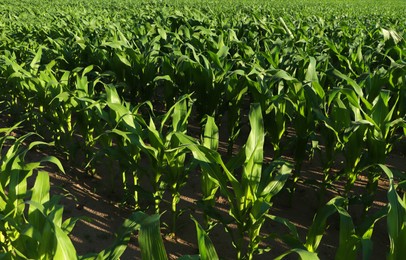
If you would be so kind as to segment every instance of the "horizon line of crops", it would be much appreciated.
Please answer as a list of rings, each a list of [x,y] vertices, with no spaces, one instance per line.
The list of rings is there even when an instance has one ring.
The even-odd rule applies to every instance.
[[[293,12],[280,17],[259,7],[234,9],[237,18],[203,7],[193,8],[168,5],[158,8],[157,2],[142,7],[135,16],[125,8],[114,16],[97,4],[87,6],[73,5],[64,11],[37,16],[37,8],[21,13],[6,12],[1,50],[1,92],[9,109],[26,120],[26,125],[45,136],[49,136],[73,161],[78,151],[84,150],[90,173],[95,171],[98,156],[119,163],[122,185],[135,207],[151,204],[157,213],[167,191],[171,196],[172,231],[176,232],[177,218],[181,211],[177,206],[182,188],[188,181],[188,173],[199,165],[202,173],[202,191],[207,228],[219,221],[226,225],[230,220],[238,223],[239,233],[229,232],[240,257],[251,257],[258,252],[259,232],[267,211],[255,213],[258,219],[251,223],[246,214],[257,207],[264,209],[270,208],[270,198],[264,198],[261,189],[272,183],[272,178],[254,185],[251,178],[261,176],[262,154],[258,149],[266,143],[273,145],[273,161],[264,172],[271,172],[279,157],[293,152],[294,165],[293,176],[285,187],[294,192],[295,184],[301,177],[302,163],[319,151],[325,180],[318,184],[321,193],[339,180],[347,182],[343,196],[348,195],[360,173],[368,177],[368,184],[361,198],[367,220],[381,172],[376,165],[384,163],[397,140],[405,139],[405,29],[400,16],[365,13],[340,13],[339,7],[321,16],[306,16],[318,8],[303,9],[300,3]],[[233,219],[219,219],[213,212],[213,200],[219,191],[231,201],[244,197],[249,200],[240,204],[230,204],[230,213]],[[226,157],[217,154],[218,127],[227,124],[229,149]],[[232,148],[244,126],[253,128],[245,147],[235,157]],[[202,123],[202,144],[187,133],[189,119]],[[245,233],[252,238],[246,250],[240,242]],[[29,20],[34,15],[41,21],[48,21],[39,28]],[[250,106],[254,107],[255,120],[242,120],[251,113]],[[344,156],[345,164],[337,166],[338,156]],[[150,190],[140,185],[145,178],[150,184]],[[247,184],[242,192],[237,188],[240,181]],[[283,186],[287,170],[277,182]],[[226,186],[234,183],[232,192],[227,192]],[[250,153],[256,158],[255,164],[248,159]],[[288,127],[294,131],[294,137],[287,134]],[[333,203],[340,212],[344,212],[341,205]],[[147,161],[147,167],[140,167],[140,161]],[[252,151],[253,138],[259,143]],[[317,245],[306,244],[307,248],[316,249]],[[164,110],[164,114],[157,112],[157,107]]]

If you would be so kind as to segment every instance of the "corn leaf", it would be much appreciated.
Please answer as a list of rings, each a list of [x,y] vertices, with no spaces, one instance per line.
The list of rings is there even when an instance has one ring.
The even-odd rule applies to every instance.
[[[218,260],[219,258],[212,242],[207,234],[197,221],[195,218],[191,217],[194,222],[195,222],[197,233],[197,238],[200,256],[200,260]]]
[[[260,105],[257,102],[256,104],[252,104],[249,115],[249,119],[251,127],[251,131],[248,138],[247,142],[245,146],[245,152],[246,160],[244,164],[243,178],[241,184],[243,187],[250,188],[245,192],[249,192],[245,194],[247,200],[255,200],[258,187],[261,181],[263,158],[264,132],[263,125],[263,121],[261,109]]]

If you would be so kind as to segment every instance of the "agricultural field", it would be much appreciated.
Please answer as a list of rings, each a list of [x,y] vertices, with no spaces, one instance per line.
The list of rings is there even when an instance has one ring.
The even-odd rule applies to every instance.
[[[122,0],[20,1],[2,0],[0,7],[0,259],[321,259],[404,259],[406,252],[406,1],[316,0],[269,1],[167,0],[158,1]]]

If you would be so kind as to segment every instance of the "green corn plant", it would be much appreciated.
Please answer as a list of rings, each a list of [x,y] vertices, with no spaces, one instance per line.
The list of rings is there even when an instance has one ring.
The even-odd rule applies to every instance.
[[[270,138],[271,143],[273,147],[274,153],[274,158],[278,158],[282,155],[282,151],[283,147],[281,144],[282,137],[283,137],[286,130],[286,101],[283,97],[283,94],[271,98],[272,102],[266,111],[265,120],[268,124],[266,128]]]
[[[160,224],[160,215],[156,214],[152,215],[148,215],[141,211],[137,211],[128,219],[126,220],[120,233],[118,241],[123,241],[128,242],[130,235],[133,230],[138,230],[138,240],[142,259],[151,259],[164,260],[168,259],[162,238]],[[206,232],[204,230],[193,216],[190,217],[195,223],[197,235],[197,239],[199,251],[199,255],[187,255],[179,257],[179,259],[187,260],[188,259],[215,260],[219,259],[214,246]],[[117,259],[121,255],[125,248],[126,247],[117,243],[114,246],[101,252],[101,253],[97,255],[97,259]],[[93,259],[94,255],[88,255],[87,257],[81,259]]]
[[[179,88],[180,95],[183,95],[195,92],[195,95],[199,98],[195,99],[199,102],[195,106],[200,116],[205,114],[214,115],[218,103],[212,103],[212,101],[208,101],[208,104],[202,101],[205,100],[209,100],[209,91],[210,87],[214,92],[214,73],[208,60],[201,54],[196,53],[195,47],[188,43],[185,48],[190,51],[189,56],[183,54],[176,60],[176,68],[174,77],[174,81]]]
[[[202,145],[198,145],[194,140],[184,135],[176,134],[182,144],[189,149],[199,164],[216,182],[224,196],[227,198],[230,205],[230,209],[229,213],[232,221],[223,219],[223,223],[230,234],[234,245],[236,247],[238,259],[252,259],[259,249],[259,244],[261,240],[260,231],[263,224],[266,218],[266,214],[271,206],[271,198],[281,190],[285,182],[290,175],[291,169],[283,162],[273,162],[270,166],[263,170],[263,154],[264,134],[261,110],[259,104],[253,104],[251,108],[249,116],[251,127],[251,131],[246,144],[240,154],[229,162],[225,164],[217,152]],[[234,233],[227,224],[234,223],[237,225],[237,232]],[[248,246],[243,244],[244,236],[248,236],[249,240]],[[228,189],[231,184],[232,190]],[[239,175],[237,169],[241,170]]]
[[[51,95],[52,99],[47,106],[47,120],[54,124],[50,130],[54,135],[54,139],[58,146],[64,149],[68,159],[73,163],[77,163],[77,155],[80,150],[84,152],[84,165],[88,165],[92,159],[94,142],[94,133],[95,125],[99,124],[97,116],[91,116],[91,110],[87,109],[89,103],[94,105],[95,101],[91,100],[95,97],[95,86],[98,82],[98,78],[90,83],[89,76],[93,71],[93,66],[89,66],[85,68],[78,67],[69,72],[65,71],[58,82],[59,88],[56,93]],[[77,135],[81,136],[83,140],[77,140]],[[95,172],[89,168],[89,172]]]
[[[43,47],[38,49],[27,70],[17,63],[13,57],[5,59],[14,72],[8,77],[10,83],[16,87],[15,92],[16,92],[15,103],[10,105],[21,111],[27,118],[27,123],[36,131],[43,134],[48,134],[49,130],[54,131],[54,140],[65,146],[68,142],[63,142],[59,139],[72,135],[71,110],[72,105],[67,102],[53,106],[53,102],[56,96],[60,95],[64,90],[64,85],[66,85],[66,72],[59,81],[56,74],[53,70],[57,63],[54,59],[45,66],[41,66],[41,60],[43,56]]]
[[[0,129],[3,135],[0,139],[0,146],[3,152],[0,159],[1,174],[0,179],[0,239],[1,257],[7,259],[24,259],[59,258],[64,259],[69,258],[76,259],[76,251],[68,236],[77,219],[70,219],[62,220],[63,207],[58,204],[58,197],[49,197],[50,186],[48,173],[41,170],[43,163],[48,162],[55,164],[63,172],[62,164],[55,157],[49,156],[34,162],[27,162],[25,157],[29,150],[39,145],[50,145],[40,141],[31,142],[26,148],[22,142],[35,135],[30,133],[15,139],[9,135],[16,127]],[[29,188],[27,180],[33,177],[35,178],[34,186]]]
[[[351,86],[352,90],[346,89],[340,90],[346,97],[355,117],[355,121],[353,123],[356,128],[357,133],[348,139],[346,146],[350,151],[357,151],[362,152],[359,147],[365,144],[367,151],[365,156],[360,156],[355,153],[347,157],[351,165],[349,186],[355,181],[356,175],[355,171],[360,172],[363,167],[371,165],[385,162],[386,157],[390,150],[396,137],[396,130],[405,124],[404,118],[398,116],[396,112],[399,99],[396,95],[391,96],[389,91],[385,90],[375,91],[375,94],[370,93],[369,98],[376,96],[371,103],[364,97],[363,90],[360,85],[350,78],[337,71],[334,71],[335,75],[345,80]],[[380,173],[376,171],[375,167],[368,167],[368,179],[365,210],[366,212],[372,202],[371,199],[376,190]],[[363,140],[365,135],[367,137],[365,142]]]
[[[295,160],[295,180],[299,177],[303,161],[307,159],[307,144],[315,128],[314,111],[320,108],[325,94],[323,88],[320,86],[316,69],[316,59],[310,56],[308,63],[307,69],[303,79],[304,85],[300,87],[300,84],[293,84],[288,95],[290,101],[293,107],[292,122],[297,137],[295,141],[295,152],[294,156]],[[301,75],[296,75],[296,78],[300,79]],[[306,65],[306,60],[303,65]]]
[[[97,126],[101,126],[100,118],[94,113],[93,107],[98,107],[96,86],[101,83],[101,78],[100,76],[93,80],[88,80],[98,73],[94,69],[94,65],[90,65],[79,72],[79,68],[75,69],[71,75],[77,79],[74,84],[75,88],[71,92],[69,96],[71,97],[69,103],[75,106],[68,120],[71,120],[71,127],[73,132],[82,136],[84,142],[80,142],[76,147],[70,149],[69,151],[72,155],[76,154],[78,147],[85,153],[85,164],[89,165],[93,158],[95,142],[95,137],[100,131]],[[88,171],[94,173],[94,168],[92,169],[88,169]]]
[[[319,194],[320,203],[324,203],[322,199],[326,191],[327,187],[334,188],[330,185],[342,176],[334,172],[333,169],[336,165],[337,156],[347,148],[345,145],[353,131],[358,131],[351,125],[351,110],[348,109],[342,95],[333,90],[326,93],[327,98],[327,102],[324,109],[315,110],[315,116],[319,122],[320,133],[321,137],[318,149],[322,165],[324,177]],[[358,147],[357,149],[351,150],[351,155],[343,155],[346,157],[352,156],[356,158],[360,156],[363,147]],[[320,148],[320,143],[324,148]],[[340,170],[339,168],[335,170]]]
[[[396,139],[395,132],[401,127],[405,125],[405,120],[402,118],[396,118],[395,112],[397,107],[398,100],[392,101],[388,91],[382,91],[372,104],[373,106],[371,110],[365,113],[365,117],[369,124],[368,126],[367,139],[366,141],[368,150],[367,155],[368,163],[375,164],[385,163],[387,157]],[[368,179],[365,210],[367,211],[372,204],[374,195],[378,187],[378,182],[380,175],[380,173],[376,167],[369,167],[367,175]]]
[[[98,259],[102,260],[113,259],[119,259],[126,249],[131,237],[135,231],[138,231],[138,240],[142,259],[168,259],[164,246],[160,230],[159,215],[153,215],[149,216],[141,211],[133,212],[130,217],[126,219],[120,229],[118,230],[116,238],[112,245],[98,253],[91,253],[79,257],[80,260]]]
[[[337,121],[337,127],[345,128],[343,133],[341,129],[342,136],[338,136],[340,139],[343,145],[341,149],[344,151],[345,163],[345,168],[342,170],[344,177],[348,180],[345,189],[345,193],[348,193],[362,169],[366,165],[363,165],[362,161],[364,157],[364,147],[365,149],[364,137],[367,131],[367,126],[363,117],[363,111],[361,103],[365,103],[368,104],[368,101],[362,96],[362,92],[360,88],[355,88],[355,90],[347,88],[335,88],[328,93],[329,105],[333,101],[342,109],[346,108],[347,111],[342,111],[342,114],[336,114],[334,119],[332,116],[331,120]],[[355,81],[335,70],[334,73],[347,80],[351,86],[357,86]],[[348,127],[348,122],[349,118],[352,121]],[[356,93],[361,93],[361,95],[357,95]]]
[[[103,48],[108,48],[107,53],[111,55],[108,59],[108,70],[113,71],[121,82],[125,82],[125,84],[129,100],[133,102],[138,100],[145,101],[153,98],[154,90],[155,85],[153,83],[155,76],[157,73],[157,68],[161,67],[160,64],[159,54],[160,48],[159,42],[160,36],[158,35],[153,38],[148,42],[142,43],[144,50],[140,50],[129,46],[129,41],[119,29],[114,29],[118,32],[111,31],[113,35],[110,41],[102,43]]]
[[[17,139],[9,135],[19,125],[9,128],[4,128],[0,130],[3,135],[0,139],[0,148],[5,153],[1,155],[0,162],[1,173],[0,180],[0,257],[6,259],[51,259],[55,258],[62,259],[118,259],[125,250],[133,232],[137,228],[136,224],[140,217],[135,213],[125,221],[114,243],[109,247],[97,254],[91,254],[83,256],[77,256],[75,248],[68,236],[79,218],[73,218],[63,219],[63,207],[59,202],[60,196],[50,196],[50,187],[49,174],[41,169],[44,163],[54,163],[63,173],[63,168],[59,160],[53,156],[44,157],[40,161],[28,162],[24,159],[31,149],[39,145],[50,145],[40,141],[32,142],[25,148],[23,142],[36,134],[29,133]],[[35,182],[30,189],[28,182],[29,178],[35,178]]]
[[[295,184],[299,178],[303,161],[306,159],[306,154],[308,150],[308,141],[315,129],[314,110],[319,110],[325,94],[318,81],[316,69],[316,59],[310,58],[306,74],[305,73],[303,83],[284,70],[274,69],[257,73],[261,83],[261,84],[254,82],[255,92],[258,92],[257,99],[261,101],[261,105],[265,111],[266,115],[266,119],[270,119],[267,125],[268,129],[274,149],[276,158],[281,155],[280,144],[282,138],[286,130],[286,121],[290,119],[295,130],[296,136],[293,141],[294,146],[293,148],[294,152],[295,168],[293,181],[291,189],[293,194]],[[271,75],[270,79],[266,79],[268,73]]]
[[[158,214],[160,210],[159,205],[166,189],[168,189],[171,195],[171,205],[172,223],[171,227],[173,234],[176,230],[176,224],[179,213],[177,206],[180,199],[180,190],[186,183],[188,172],[188,167],[185,163],[186,155],[186,150],[179,146],[179,142],[175,137],[174,133],[186,133],[188,118],[191,112],[191,108],[187,102],[191,102],[190,97],[186,95],[180,98],[163,116],[159,123],[161,128],[157,129],[154,122],[154,118],[151,118],[149,124],[146,128],[149,146],[143,150],[149,161],[151,169],[148,172],[150,182],[153,188],[155,203],[155,210]],[[172,126],[165,130],[165,126],[170,117],[172,118]]]
[[[95,114],[107,123],[107,130],[95,138],[103,147],[103,151],[111,161],[118,161],[120,167],[122,184],[124,189],[127,194],[131,193],[135,209],[140,207],[140,201],[139,194],[142,190],[139,185],[139,182],[142,177],[142,170],[140,169],[141,149],[146,146],[143,140],[143,128],[146,124],[140,115],[138,115],[138,109],[144,104],[141,104],[131,109],[128,103],[122,102],[115,86],[105,84],[106,98],[105,102],[110,111],[103,110],[104,105],[99,102],[89,105],[95,107]],[[113,173],[110,177],[113,184],[115,177]],[[111,185],[111,191],[114,191],[114,185]],[[115,140],[116,146],[113,145]]]
[[[255,64],[252,71],[247,76],[249,88],[255,102],[259,102],[264,113],[264,126],[274,150],[274,157],[277,158],[282,155],[282,147],[280,146],[281,140],[286,130],[286,119],[287,121],[286,105],[287,101],[286,96],[286,88],[283,83],[282,79],[287,79],[288,75],[283,71],[275,69],[265,70],[257,64]],[[256,75],[257,80],[251,80],[248,76]]]
[[[307,141],[313,127],[314,123],[312,119],[311,106],[307,104],[308,97],[307,90],[299,80],[289,74],[287,71],[279,69],[272,69],[266,70],[258,65],[256,65],[249,74],[256,75],[257,81],[247,79],[251,88],[255,102],[260,102],[262,108],[265,112],[267,132],[272,143],[276,157],[281,156],[281,151],[280,142],[286,130],[286,124],[287,120],[291,120],[295,128],[297,137],[294,142],[296,174],[295,180],[299,174],[302,162],[305,158],[307,147]],[[313,75],[309,72],[310,76],[306,75],[306,80],[311,82]],[[309,64],[309,71],[315,66],[315,61]]]
[[[282,259],[292,253],[296,253],[303,259],[319,259],[317,254],[318,248],[328,227],[327,219],[337,212],[339,216],[339,242],[336,253],[335,259],[356,259],[361,252],[363,259],[372,259],[372,254],[373,244],[371,239],[375,225],[378,221],[385,217],[388,212],[387,208],[382,209],[364,219],[363,222],[356,226],[354,224],[351,217],[346,209],[348,205],[348,199],[338,196],[329,201],[326,205],[320,208],[314,217],[313,222],[308,231],[306,236],[306,240],[303,244],[299,236],[296,228],[289,220],[272,215],[268,215],[269,219],[279,223],[288,228],[289,234],[282,236],[273,233],[272,237],[278,237],[292,248],[275,259]]]
[[[406,114],[405,104],[406,100],[406,94],[404,76],[406,73],[406,63],[402,60],[396,62],[388,56],[386,57],[391,61],[391,65],[387,72],[388,75],[390,88],[389,89],[391,92],[391,96],[395,95],[399,97],[398,104],[398,108],[394,112],[394,117],[401,117]],[[400,51],[400,56],[404,55],[404,51]],[[374,86],[378,84],[370,84]]]
[[[209,50],[207,52],[208,56],[202,56],[204,68],[208,75],[211,71],[212,84],[206,86],[205,92],[203,96],[198,96],[196,100],[210,100],[210,102],[204,106],[208,107],[203,111],[203,114],[214,115],[218,117],[223,112],[219,110],[223,105],[222,103],[224,102],[222,97],[226,95],[227,89],[229,86],[227,79],[234,74],[235,75],[236,71],[231,70],[236,62],[232,59],[228,58],[229,54],[229,48],[224,41],[224,34],[222,33],[218,36],[217,42],[213,40],[214,49],[215,53]]]
[[[372,234],[375,223],[380,219],[385,216],[386,210],[379,211],[377,214],[373,215],[363,223],[356,228],[353,223],[351,217],[346,210],[348,204],[347,200],[341,197],[335,197],[326,204],[326,206],[320,209],[315,216],[306,238],[305,247],[311,252],[316,252],[326,228],[326,222],[328,217],[337,212],[340,217],[339,245],[336,254],[336,259],[341,259],[347,257],[354,259],[362,246],[364,257],[370,256],[372,252],[371,241]]]
[[[357,258],[361,252],[363,259],[373,259],[372,252],[373,248],[372,237],[375,224],[380,220],[385,217],[387,218],[388,233],[390,242],[390,246],[388,255],[388,259],[401,259],[400,253],[403,248],[400,244],[404,242],[405,230],[405,222],[404,218],[406,210],[405,199],[400,197],[396,190],[399,188],[403,189],[404,183],[404,176],[400,174],[397,175],[401,180],[398,185],[395,185],[393,172],[387,166],[380,164],[369,166],[370,167],[377,166],[388,176],[390,182],[388,192],[388,206],[383,208],[364,218],[356,227],[346,209],[350,200],[342,197],[336,197],[331,200],[323,207],[319,209],[313,220],[313,223],[309,229],[306,238],[306,242],[302,243],[299,237],[295,226],[286,219],[271,215],[267,216],[272,220],[282,224],[288,228],[290,234],[280,237],[277,233],[273,237],[279,237],[289,245],[291,249],[276,259],[281,259],[289,254],[294,253],[299,254],[302,259],[313,259],[317,257],[316,253],[321,241],[327,227],[327,219],[333,214],[338,213],[340,229],[339,236],[339,243],[335,258],[340,259],[348,258],[353,259]]]
[[[243,103],[245,98],[248,91],[247,85],[245,84],[246,80],[244,78],[246,73],[242,70],[234,70],[228,74],[227,80],[228,82],[228,86],[225,92],[224,96],[225,100],[223,105],[225,106],[224,111],[227,111],[228,140],[227,155],[231,156],[233,152],[233,145],[239,134],[241,126],[241,112],[243,108]],[[225,116],[220,109],[218,117]]]
[[[35,111],[36,109],[33,101],[32,100],[34,95],[37,94],[42,97],[42,89],[38,79],[36,78],[38,70],[38,63],[41,57],[42,49],[40,48],[30,64],[29,68],[25,69],[23,64],[18,63],[16,55],[7,51],[2,58],[4,61],[4,65],[2,69],[2,74],[4,75],[6,84],[15,88],[12,92],[6,90],[6,100],[8,100],[10,106],[13,106],[19,113],[20,119],[29,111]],[[34,113],[30,114],[36,119],[38,118]]]
[[[377,166],[379,166],[389,179],[389,189],[387,194],[388,202],[388,207],[387,222],[388,232],[390,243],[390,248],[386,259],[401,259],[405,251],[404,242],[406,238],[406,197],[404,192],[405,188],[405,178],[403,175],[398,184],[395,184],[395,179],[394,173],[386,166],[381,164]],[[403,191],[403,199],[398,193],[396,188],[401,188]]]
[[[219,258],[213,244],[205,230],[203,229],[196,219],[191,216],[191,218],[195,223],[197,234],[197,239],[199,252],[198,259],[207,259],[207,260],[211,259],[218,260]]]
[[[210,208],[212,208],[215,204],[216,194],[219,187],[217,183],[203,167],[201,170],[202,200],[202,202],[205,212]],[[202,142],[203,146],[211,150],[217,151],[218,148],[219,136],[218,128],[213,117],[207,116],[206,123],[204,129],[204,133]],[[206,214],[206,222],[205,224],[207,228],[211,228],[212,222]]]
[[[80,115],[86,114],[87,111],[79,112],[81,108],[80,104],[84,98],[88,98],[94,95],[94,85],[98,83],[95,81],[91,88],[86,75],[93,70],[93,66],[82,68],[77,68],[70,72],[65,71],[61,73],[56,69],[57,61],[55,60],[50,61],[46,66],[41,66],[40,62],[44,55],[42,47],[38,51],[30,64],[30,71],[24,71],[28,75],[32,75],[22,79],[22,73],[23,69],[15,66],[15,73],[21,74],[19,77],[9,76],[14,83],[18,77],[19,83],[15,86],[22,92],[16,98],[19,102],[10,105],[15,108],[22,105],[25,106],[26,122],[32,129],[45,136],[50,136],[56,143],[58,147],[65,149],[68,158],[73,159],[71,155],[77,154],[77,142],[74,141],[74,135],[76,131],[76,123],[80,122],[80,133],[84,138],[86,160],[90,160],[90,154],[89,149],[93,144],[93,129],[89,123],[85,126],[86,120],[75,120],[75,115],[79,115],[78,119],[82,119],[85,117]],[[75,89],[71,88],[72,77],[76,76]]]

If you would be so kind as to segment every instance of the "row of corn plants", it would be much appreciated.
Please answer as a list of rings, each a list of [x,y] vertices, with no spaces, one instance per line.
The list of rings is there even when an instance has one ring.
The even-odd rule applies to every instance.
[[[113,118],[117,125],[113,130],[108,130],[98,138],[102,139],[106,135],[111,135],[122,138],[123,144],[111,149],[106,149],[113,155],[112,150],[125,148],[127,145],[133,147],[118,156],[132,156],[129,161],[133,160],[138,161],[142,151],[150,161],[145,171],[153,189],[149,192],[153,197],[155,211],[159,213],[160,203],[165,190],[170,190],[172,197],[173,230],[175,233],[176,218],[178,213],[176,207],[180,195],[177,185],[185,185],[187,176],[180,175],[181,179],[171,179],[180,170],[185,171],[183,151],[187,149],[191,151],[195,159],[202,168],[203,190],[206,186],[205,193],[209,200],[213,198],[218,187],[230,201],[236,201],[237,205],[231,204],[230,214],[232,219],[217,218],[227,227],[231,223],[237,223],[238,231],[229,230],[233,242],[237,248],[237,257],[242,258],[246,256],[252,258],[261,240],[259,233],[271,203],[271,198],[282,188],[290,173],[290,169],[282,162],[275,162],[266,169],[265,173],[261,173],[263,158],[264,132],[262,114],[259,104],[253,104],[249,117],[252,130],[244,149],[226,165],[215,150],[218,142],[218,129],[212,117],[208,116],[203,139],[203,145],[199,145],[197,141],[185,134],[182,126],[187,120],[188,115],[187,102],[190,98],[185,96],[173,106],[162,118],[163,123],[172,117],[172,131],[169,139],[162,136],[164,132],[164,123],[158,133],[153,118],[148,124],[139,115],[134,114],[140,107],[130,109],[120,102],[120,98],[114,88],[106,86],[107,99],[104,103],[112,110],[98,115],[105,120]],[[140,166],[134,163],[135,171],[126,164],[123,168],[130,171],[133,179],[135,203],[138,203],[138,191],[143,188],[138,185],[138,179],[142,178]],[[249,236],[251,241],[244,253],[243,236]],[[208,207],[206,215],[218,217],[213,212],[213,207]],[[132,184],[125,178],[129,174],[123,173],[123,185]],[[175,158],[174,171],[171,170],[171,158]],[[102,111],[98,106],[91,102],[91,108],[96,107],[96,111]],[[242,167],[242,173],[231,173],[240,167]],[[172,142],[176,143],[173,148],[164,148]],[[233,188],[233,193],[227,191],[230,182]],[[272,178],[272,172],[279,168],[278,173]],[[259,219],[251,223],[250,219],[254,216]],[[242,175],[240,181],[235,177]],[[144,142],[143,138],[149,141]],[[171,141],[173,137],[177,138]]]
[[[2,257],[9,259],[53,257],[72,259],[76,254],[72,243],[67,235],[73,228],[77,219],[67,219],[62,222],[63,207],[59,203],[59,198],[49,194],[50,187],[48,173],[41,170],[43,163],[48,162],[54,163],[63,171],[62,164],[54,157],[46,157],[37,162],[27,162],[25,158],[28,151],[38,145],[50,145],[43,142],[32,142],[25,148],[23,142],[33,134],[27,134],[18,138],[9,135],[16,127],[11,128],[3,128],[1,142],[2,151],[1,162],[2,173],[1,190],[1,210],[2,220],[1,237]],[[378,212],[358,227],[354,227],[351,218],[344,206],[348,201],[341,197],[337,197],[332,200],[315,215],[314,224],[310,227],[305,244],[301,242],[294,225],[290,224],[288,220],[266,214],[266,210],[260,210],[260,206],[252,207],[254,215],[264,214],[262,218],[258,218],[259,223],[252,223],[250,229],[260,229],[264,217],[283,224],[289,228],[290,234],[284,238],[292,249],[277,258],[281,258],[295,251],[303,259],[317,259],[316,251],[324,232],[327,218],[336,212],[340,215],[340,242],[337,253],[336,258],[348,257],[355,258],[357,254],[357,249],[362,248],[363,258],[370,258],[372,247],[371,237],[375,223],[386,215],[390,237],[390,246],[389,259],[401,259],[405,234],[405,217],[406,211],[405,198],[401,198],[396,191],[404,182],[395,185],[393,173],[386,166],[378,165],[390,179],[390,186],[388,192],[389,205]],[[97,255],[90,254],[79,258],[84,259],[92,259],[97,256],[98,259],[116,259],[122,254],[133,230],[139,230],[139,241],[143,258],[167,259],[160,232],[159,223],[159,215],[148,216],[141,212],[136,212],[125,222],[115,244]],[[221,158],[203,145],[198,145],[179,133],[179,137],[194,153],[195,158],[199,160],[201,166],[208,171],[210,175],[219,177],[215,167],[210,167],[209,161],[216,161],[224,167]],[[208,236],[195,219],[200,256],[185,256],[182,258],[218,259],[216,251]],[[255,203],[266,203],[284,185],[276,180],[262,189],[260,194],[268,198]],[[35,184],[29,189],[28,180],[35,176]],[[285,179],[283,174],[289,174],[289,171],[283,170],[278,180]],[[250,231],[251,243],[259,243],[253,235]],[[250,116],[255,117],[255,106]],[[254,131],[249,139],[253,139]],[[222,180],[218,185],[222,188]],[[253,161],[252,157],[247,161]]]

